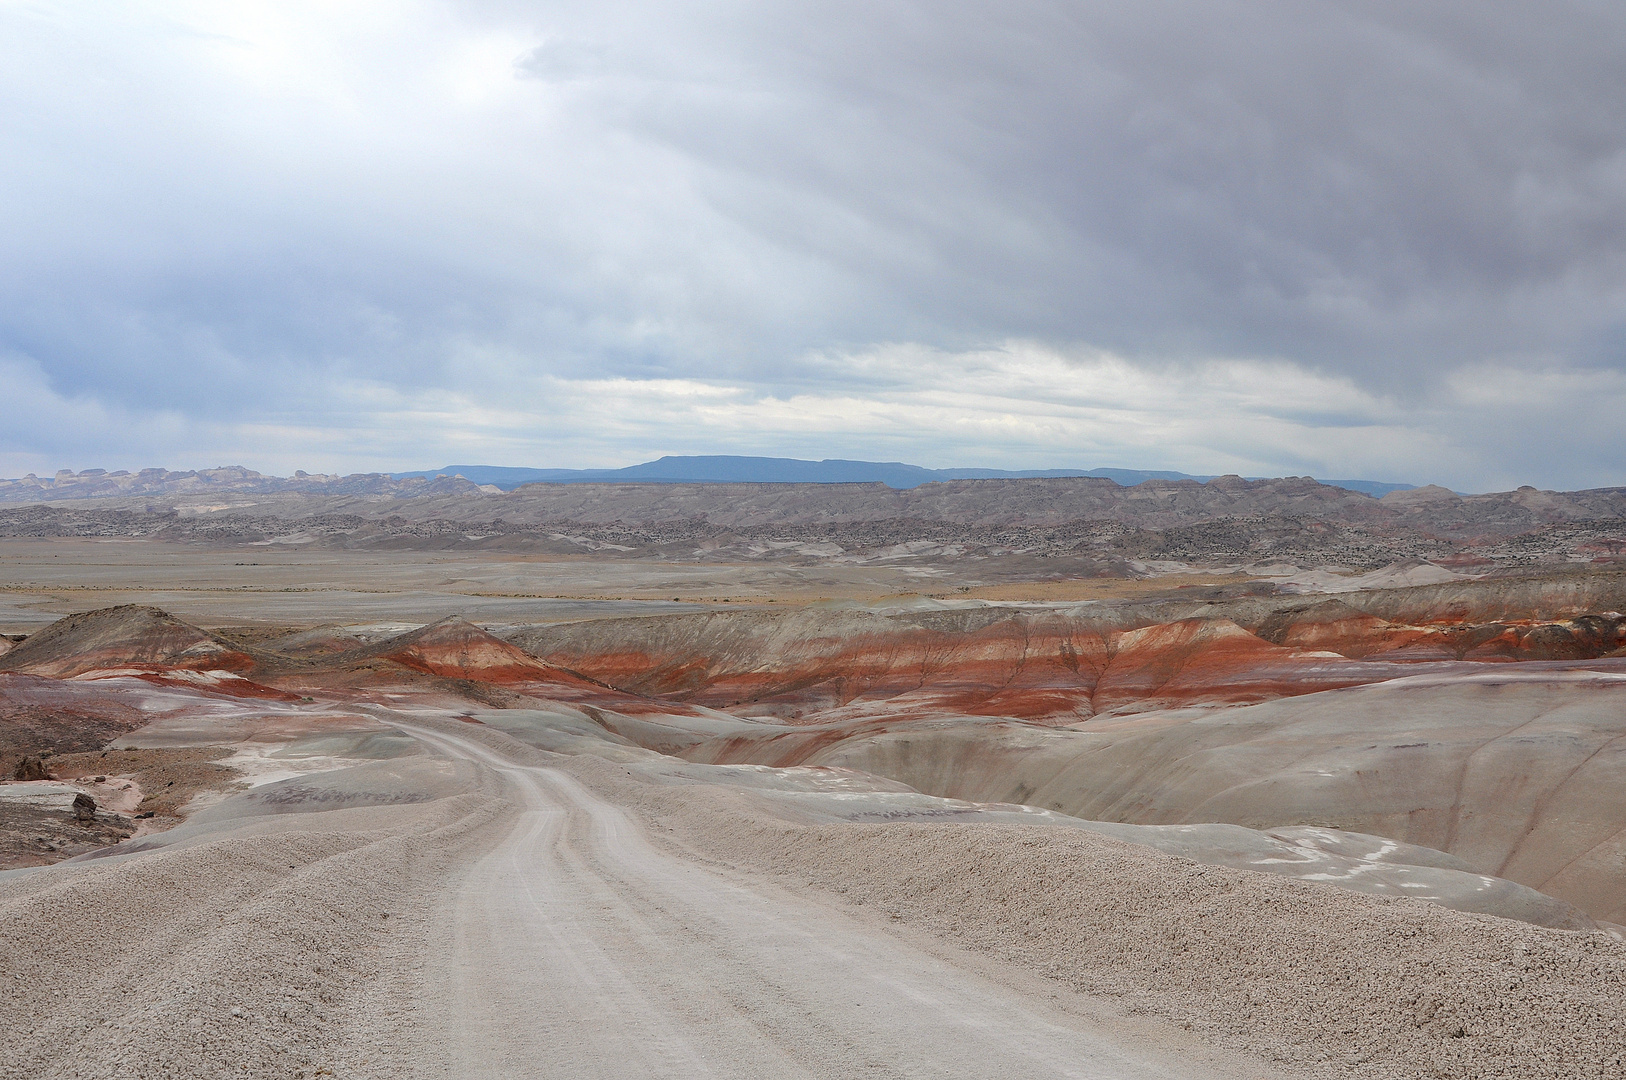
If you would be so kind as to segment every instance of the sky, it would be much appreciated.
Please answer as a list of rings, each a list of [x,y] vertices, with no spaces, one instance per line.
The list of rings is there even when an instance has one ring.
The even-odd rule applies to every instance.
[[[300,0],[107,4],[0,1],[0,473],[239,464],[273,473],[408,470],[452,463],[613,468],[673,453],[902,460],[931,467],[1111,467],[1439,483],[1465,491],[1626,485],[1626,4],[1600,2],[1107,2],[824,0],[569,3]]]

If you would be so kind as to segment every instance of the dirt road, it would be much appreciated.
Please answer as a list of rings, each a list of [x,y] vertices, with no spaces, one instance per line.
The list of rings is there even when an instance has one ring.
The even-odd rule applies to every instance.
[[[1620,1076],[1622,962],[1616,941],[1202,866],[1070,828],[957,824],[798,825],[769,816],[742,790],[699,781],[687,762],[636,773],[610,758],[547,755],[486,727],[379,709],[433,750],[321,772],[246,792],[119,852],[0,876],[0,1029],[13,1036],[0,1060],[0,1079],[225,1076],[250,1078],[681,1077],[1082,1077],[1481,1076]]]
[[[757,880],[736,877],[657,848],[631,818],[558,769],[517,765],[476,742],[413,726],[411,732],[443,754],[475,760],[500,774],[525,808],[511,834],[475,864],[455,887],[448,979],[437,984],[445,998],[418,1013],[446,1018],[444,1031],[424,1033],[468,1076],[695,1077],[839,1076],[1155,1078],[1241,1075],[1229,1066],[1194,1060],[1188,1045],[1135,1045],[1129,1036],[1015,991],[880,927]]]
[[[413,756],[302,777],[290,789],[258,788],[120,853],[0,875],[0,1029],[12,1037],[0,1061],[2,1079],[199,1076],[453,1080],[512,1077],[899,1077],[1266,1078],[1273,1072],[1164,1021],[1129,1016],[1035,974],[893,923],[883,911],[784,888],[773,876],[719,866],[647,831],[642,811],[610,802],[595,780],[608,765],[555,767],[515,744],[513,758],[446,724],[399,723],[446,760]]]

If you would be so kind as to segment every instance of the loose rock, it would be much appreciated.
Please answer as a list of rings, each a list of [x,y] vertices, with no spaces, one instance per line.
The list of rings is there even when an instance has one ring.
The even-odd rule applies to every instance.
[[[17,765],[13,776],[15,780],[23,781],[44,780],[49,778],[42,760],[36,756],[26,756]]]

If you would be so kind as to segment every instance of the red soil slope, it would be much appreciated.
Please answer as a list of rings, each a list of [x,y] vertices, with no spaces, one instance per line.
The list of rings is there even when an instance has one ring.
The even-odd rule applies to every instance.
[[[414,679],[425,676],[576,704],[588,704],[630,713],[647,712],[654,706],[649,702],[538,659],[458,617],[450,617],[416,630],[337,655],[304,655],[287,664],[270,660],[265,677],[283,689],[331,691],[345,689],[363,692],[388,686],[398,691],[410,687]],[[444,693],[467,694],[472,688],[440,688]],[[664,710],[688,713],[686,707]]]
[[[1242,704],[1380,681],[1460,662],[1592,659],[1626,651],[1626,621],[1616,612],[1579,613],[1560,618],[1475,620],[1474,603],[1438,590],[1397,590],[1398,606],[1417,621],[1401,621],[1338,599],[1277,609],[1257,604],[1225,608],[1186,604],[1170,611],[1087,609],[1078,614],[992,610],[890,614],[849,610],[715,613],[659,619],[606,620],[523,631],[513,640],[544,660],[635,694],[796,720],[832,719],[864,712],[882,701],[894,716],[949,712],[1067,723],[1103,713],[1196,704]],[[1505,600],[1493,586],[1483,599],[1499,616]]]
[[[668,700],[811,721],[865,712],[883,702],[890,715],[944,713],[1011,717],[1069,723],[1108,711],[1198,703],[1240,703],[1370,682],[1415,670],[1411,665],[1357,661],[1335,653],[1270,643],[1228,620],[1191,619],[1125,631],[1103,622],[1056,615],[1002,615],[976,623],[935,625],[850,613],[699,617],[663,620],[608,620],[575,628],[573,637],[543,643],[544,659],[630,691]]]
[[[1444,660],[1499,661],[1591,659],[1616,654],[1626,647],[1626,619],[1616,612],[1589,612],[1561,618],[1475,619],[1471,614],[1446,609],[1414,622],[1395,621],[1355,609],[1340,600],[1330,600],[1308,608],[1271,615],[1257,628],[1260,636],[1280,645],[1336,651],[1348,657],[1405,660]]]
[[[176,670],[245,672],[255,667],[255,657],[227,641],[152,607],[124,606],[68,616],[32,636],[0,658],[0,669],[61,679],[103,670]]]
[[[442,677],[498,683],[567,681],[574,683],[583,681],[533,657],[516,647],[457,617],[450,617],[412,632],[393,638],[365,651],[367,655],[387,659],[413,670]]]
[[[151,716],[125,695],[110,694],[104,684],[71,682],[26,674],[0,673],[0,780],[9,780],[20,757],[45,750],[61,754],[98,749],[111,740],[151,721]]]

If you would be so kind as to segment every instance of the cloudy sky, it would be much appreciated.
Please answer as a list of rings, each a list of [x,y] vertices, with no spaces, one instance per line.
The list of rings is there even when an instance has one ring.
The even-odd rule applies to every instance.
[[[0,0],[0,473],[241,463],[271,472],[406,469],[453,463],[617,467],[672,452],[895,459],[931,466],[1105,466],[1436,482],[1467,490],[1626,484],[1626,6],[1614,0],[1426,2],[818,0],[568,3],[299,0],[109,4]]]

